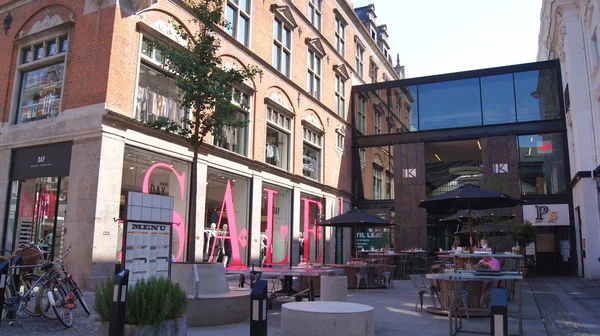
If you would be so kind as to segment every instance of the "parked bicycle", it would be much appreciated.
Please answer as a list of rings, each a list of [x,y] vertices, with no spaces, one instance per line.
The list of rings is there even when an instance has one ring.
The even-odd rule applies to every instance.
[[[3,309],[7,311],[7,315],[2,317],[8,319],[10,315],[8,313],[13,312],[8,324],[14,325],[16,323],[22,326],[20,315],[30,303],[32,297],[36,297],[39,303],[40,297],[47,296],[49,304],[61,324],[67,328],[72,326],[73,322],[73,317],[71,312],[76,306],[74,296],[71,292],[66,290],[60,283],[60,275],[55,266],[63,261],[61,260],[70,253],[72,247],[69,247],[64,255],[57,259],[51,262],[47,262],[38,265],[10,266],[9,270],[34,267],[40,267],[43,273],[38,279],[33,282],[26,291],[25,286],[21,286],[19,291],[13,292],[14,288],[10,289],[11,295],[5,298]],[[37,311],[43,315],[44,309]],[[38,308],[44,308],[37,304]]]

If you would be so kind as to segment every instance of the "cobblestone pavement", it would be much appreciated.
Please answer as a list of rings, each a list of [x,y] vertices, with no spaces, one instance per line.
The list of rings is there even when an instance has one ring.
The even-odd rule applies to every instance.
[[[537,305],[549,335],[553,336],[600,335],[600,281],[573,277],[530,277],[529,282]]]
[[[45,336],[49,335],[82,336],[99,335],[100,323],[96,321],[98,315],[93,311],[94,301],[94,292],[84,292],[84,298],[89,307],[92,311],[92,315],[88,316],[80,307],[73,311],[74,317],[73,327],[69,328],[64,328],[58,320],[48,320],[42,317],[31,317],[23,313],[21,317],[22,323],[22,327],[16,326],[9,326],[7,322],[3,321],[0,325],[0,335],[5,336],[17,335],[22,336],[28,335]]]

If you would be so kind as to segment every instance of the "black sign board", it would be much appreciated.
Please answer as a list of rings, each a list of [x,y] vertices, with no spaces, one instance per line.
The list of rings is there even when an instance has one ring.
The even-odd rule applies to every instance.
[[[11,175],[11,179],[25,179],[41,177],[69,176],[72,146],[72,142],[62,142],[60,143],[14,149],[12,153]]]

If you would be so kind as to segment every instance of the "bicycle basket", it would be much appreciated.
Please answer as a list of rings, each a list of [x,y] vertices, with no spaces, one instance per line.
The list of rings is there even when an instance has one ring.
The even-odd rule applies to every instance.
[[[32,265],[36,265],[41,263],[41,254],[38,250],[31,248],[22,248],[24,249],[19,249],[14,252],[14,255],[22,257],[21,265],[23,266]],[[34,267],[24,267],[20,270],[23,272],[32,272]]]

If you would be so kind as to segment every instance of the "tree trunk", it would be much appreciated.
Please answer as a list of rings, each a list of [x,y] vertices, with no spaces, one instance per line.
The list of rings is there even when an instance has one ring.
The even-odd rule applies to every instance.
[[[195,146],[194,149],[193,160],[191,166],[189,196],[189,207],[187,239],[187,261],[194,262],[195,260],[195,256],[196,217],[197,207],[196,203],[197,193],[197,172],[198,150],[198,146]]]

